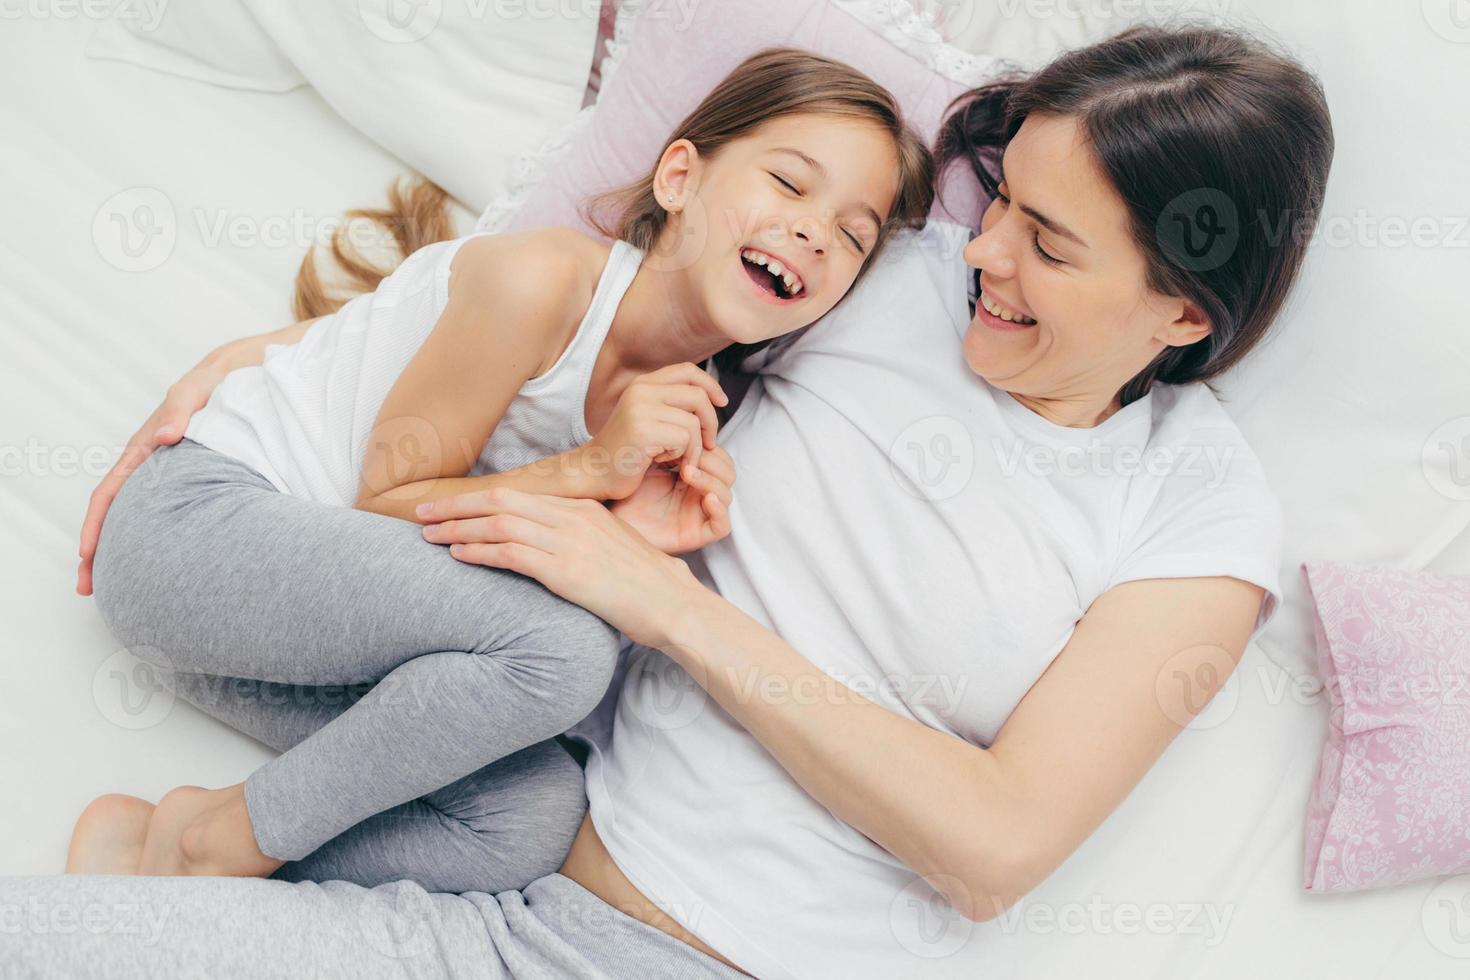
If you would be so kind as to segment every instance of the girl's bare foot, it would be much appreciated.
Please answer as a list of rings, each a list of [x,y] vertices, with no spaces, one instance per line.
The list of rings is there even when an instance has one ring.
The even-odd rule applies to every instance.
[[[109,794],[96,799],[84,809],[75,826],[70,842],[65,872],[75,874],[137,874],[149,821],[154,809],[153,804],[139,798],[121,794]]]
[[[162,798],[150,818],[139,864],[139,873],[145,875],[267,876],[284,863],[259,852],[245,803],[244,788],[241,784],[214,791],[191,786],[176,787]]]

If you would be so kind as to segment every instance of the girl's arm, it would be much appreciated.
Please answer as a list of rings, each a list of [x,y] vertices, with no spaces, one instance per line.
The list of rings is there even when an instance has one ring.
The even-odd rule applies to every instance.
[[[439,495],[486,487],[489,481],[466,476],[517,392],[548,363],[555,342],[563,339],[590,297],[591,281],[585,249],[553,248],[545,233],[477,238],[462,245],[453,260],[447,305],[427,338],[389,390],[370,435],[355,508],[415,521],[414,507]],[[589,497],[595,489],[566,454],[511,473],[496,474],[496,483],[541,493]]]
[[[494,492],[436,504],[425,538],[451,546],[458,559],[518,571],[599,615],[637,642],[659,648],[677,662],[821,804],[931,882],[960,914],[977,921],[993,919],[1044,879],[1096,829],[1228,678],[1249,639],[1264,594],[1258,586],[1227,577],[1143,580],[1116,586],[1092,603],[1063,650],[1028,692],[986,749],[891,712],[829,676],[769,630],[700,584],[681,561],[656,552],[603,508],[516,493]]]
[[[160,446],[175,444],[182,438],[190,420],[208,401],[213,391],[229,372],[235,368],[262,364],[265,347],[274,344],[294,345],[317,319],[296,322],[277,330],[228,342],[205,355],[199,363],[169,388],[164,401],[129,440],[118,460],[91,494],[81,533],[76,593],[84,596],[92,594],[92,565],[104,520],[114,498],[131,473]]]
[[[466,492],[499,487],[571,498],[605,500],[628,496],[642,484],[645,471],[655,461],[682,458],[697,467],[700,451],[715,447],[715,403],[724,399],[714,380],[693,365],[673,365],[636,380],[619,401],[613,416],[591,443],[511,470],[471,477],[467,475],[521,387],[555,361],[591,301],[600,265],[584,237],[571,231],[551,230],[476,239],[463,245],[452,263],[448,304],[428,337],[390,389],[370,437],[355,508],[417,522],[417,506]]]

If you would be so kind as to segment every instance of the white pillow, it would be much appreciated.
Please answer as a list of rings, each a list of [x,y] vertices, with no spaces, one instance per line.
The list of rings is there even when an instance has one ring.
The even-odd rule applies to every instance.
[[[530,0],[212,0],[172,0],[156,25],[142,18],[121,18],[101,24],[87,53],[115,58],[217,84],[279,92],[306,81],[346,120],[478,213],[499,193],[514,159],[574,116],[581,106],[596,40],[599,12],[597,3]]]
[[[1303,679],[1315,671],[1310,596],[1299,565],[1313,559],[1423,569],[1470,526],[1470,339],[1464,289],[1470,262],[1470,202],[1463,161],[1470,158],[1470,89],[1464,83],[1470,33],[1441,18],[1451,1],[1400,6],[1237,0],[1228,20],[1283,43],[1320,74],[1332,113],[1337,147],[1321,225],[1313,240],[1303,281],[1268,341],[1221,384],[1226,406],[1260,458],[1287,515],[1283,612],[1264,633],[1260,643],[1273,660]],[[1368,64],[1392,64],[1393,72],[1363,70]],[[1322,31],[1329,16],[1335,29]]]
[[[122,5],[111,17],[100,22],[84,50],[88,57],[120,61],[221,86],[267,92],[285,92],[306,82],[240,0],[172,0],[163,6],[142,3]]]
[[[901,17],[897,12],[908,6],[947,43],[968,53],[1001,59],[1027,71],[1040,68],[1064,50],[1090,44],[1130,26],[1129,7],[1145,4],[1082,2],[1063,0],[1004,0],[983,3],[970,0],[883,0],[874,6],[891,11],[890,16]]]
[[[490,0],[313,0],[301,4],[280,0],[244,0],[259,22],[297,69],[344,118],[474,210],[482,209],[499,191],[514,158],[578,113],[588,78],[599,23],[596,4]]]

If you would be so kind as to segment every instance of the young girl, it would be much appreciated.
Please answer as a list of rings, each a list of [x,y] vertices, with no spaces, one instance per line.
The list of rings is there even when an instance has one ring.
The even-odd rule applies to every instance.
[[[714,441],[723,391],[697,364],[731,345],[757,345],[820,319],[847,292],[894,226],[922,222],[931,199],[931,160],[887,92],[851,67],[784,48],[745,61],[682,122],[645,179],[608,199],[620,208],[611,246],[567,229],[474,235],[417,249],[369,295],[275,335],[258,362],[231,372],[177,443],[159,448],[119,491],[94,555],[98,607],[118,639],[167,675],[181,695],[285,753],[229,789],[176,788],[158,804],[107,797],[105,832],[81,820],[67,870],[157,874],[268,875],[345,878],[369,885],[406,876],[443,891],[516,887],[559,866],[577,828],[486,808],[485,780],[536,776],[541,792],[582,792],[577,766],[551,739],[585,716],[604,693],[614,664],[615,632],[601,620],[517,575],[462,563],[420,533],[418,507],[472,489],[510,487],[613,503],[617,514],[671,554],[698,547],[727,533],[732,463]]]

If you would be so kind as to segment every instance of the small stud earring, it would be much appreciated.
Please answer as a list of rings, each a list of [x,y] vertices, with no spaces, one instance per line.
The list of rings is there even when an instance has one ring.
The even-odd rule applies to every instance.
[[[673,204],[675,200],[675,196],[670,194],[667,198],[667,203]]]

